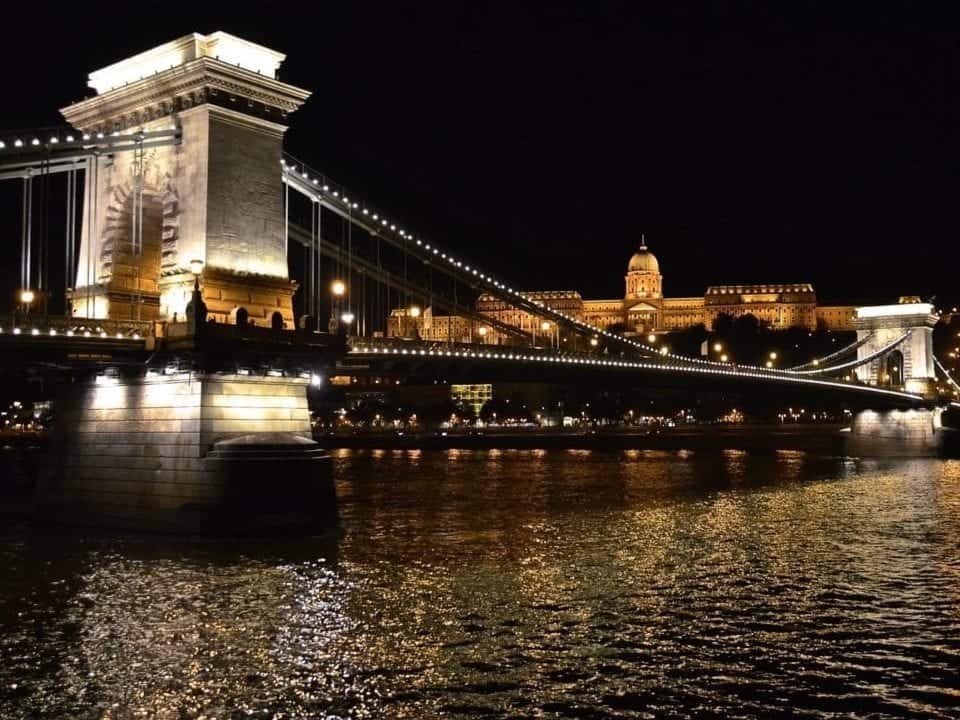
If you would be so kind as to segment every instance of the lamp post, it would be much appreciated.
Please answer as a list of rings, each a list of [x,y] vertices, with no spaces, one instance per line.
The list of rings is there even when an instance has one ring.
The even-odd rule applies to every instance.
[[[416,339],[421,339],[421,334],[419,331],[417,319],[421,317],[421,308],[417,305],[411,305],[408,310],[408,315],[413,321],[410,328],[411,332],[407,334]]]
[[[548,333],[551,327],[551,322],[544,320],[541,324],[541,329],[543,330],[544,334]],[[552,350],[553,344],[553,339],[549,337],[550,341],[550,346]]]
[[[487,327],[481,325],[478,329],[478,333],[481,339],[481,344],[485,344],[486,340],[486,336],[488,332]]]
[[[202,298],[199,282],[199,278],[203,270],[204,262],[198,259],[194,259],[190,261],[189,268],[194,277],[194,286],[191,299],[187,306],[187,313],[190,332],[195,336],[206,319],[207,310]]]
[[[333,296],[333,300],[331,306],[331,315],[328,324],[328,332],[332,334],[336,334],[338,330],[338,320],[337,316],[342,298],[346,291],[346,285],[343,280],[336,279],[331,284],[331,292]]]
[[[26,313],[29,314],[30,312],[30,307],[32,303],[35,299],[35,293],[30,289],[23,289],[20,293],[20,298],[21,302],[25,305]]]
[[[203,260],[194,259],[190,261],[190,271],[194,276],[195,280],[194,287],[195,292],[199,292],[199,278],[202,272],[204,264]]]

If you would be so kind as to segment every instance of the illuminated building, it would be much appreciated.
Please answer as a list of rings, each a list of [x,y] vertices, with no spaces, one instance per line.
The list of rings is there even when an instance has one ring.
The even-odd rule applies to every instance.
[[[631,336],[681,330],[701,325],[711,329],[720,315],[736,318],[749,314],[773,329],[800,328],[853,331],[855,312],[854,306],[818,306],[814,287],[809,283],[764,283],[708,286],[703,296],[683,297],[663,297],[663,279],[658,260],[643,242],[629,260],[626,274],[624,298],[585,299],[575,290],[535,291],[520,293],[527,299],[539,302],[572,318],[605,330],[613,328]],[[429,309],[419,318],[411,317],[405,309],[393,310],[388,325],[388,335],[441,341],[478,342],[478,323],[458,316],[428,317]],[[543,345],[566,342],[553,331],[543,331],[544,318],[520,309],[489,294],[481,294],[476,303],[477,312],[497,321],[512,325],[530,334]],[[491,330],[482,333],[483,341],[495,344],[506,342],[504,334]]]
[[[493,396],[493,386],[490,384],[452,384],[450,387],[450,396],[454,401],[470,408],[474,415],[479,416],[484,404],[491,400]]]
[[[387,337],[395,337],[414,338],[427,341],[454,342],[470,343],[478,340],[479,323],[465,317],[454,315],[434,315],[432,307],[428,307],[416,314],[412,313],[409,308],[399,308],[392,310],[387,323]]]

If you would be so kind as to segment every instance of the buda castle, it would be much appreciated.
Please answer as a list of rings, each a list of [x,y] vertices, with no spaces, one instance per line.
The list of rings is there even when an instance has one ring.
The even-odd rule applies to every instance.
[[[643,242],[627,263],[624,297],[611,299],[585,299],[575,290],[557,290],[523,292],[523,297],[541,302],[578,320],[603,330],[613,327],[626,335],[641,335],[682,330],[702,324],[709,330],[721,313],[735,318],[751,313],[763,324],[775,329],[801,327],[812,331],[819,327],[829,330],[853,330],[854,306],[818,306],[815,291],[811,283],[769,283],[708,286],[703,296],[683,297],[663,297],[663,279],[657,258]],[[500,342],[499,334],[490,329],[473,328],[474,323],[465,318],[432,316],[427,312],[413,318],[403,309],[393,310],[388,327],[388,335],[399,336],[417,335],[426,340],[476,341],[477,330],[490,342]],[[476,308],[479,313],[500,322],[513,325],[535,336],[543,334],[543,319],[484,293],[477,300]]]

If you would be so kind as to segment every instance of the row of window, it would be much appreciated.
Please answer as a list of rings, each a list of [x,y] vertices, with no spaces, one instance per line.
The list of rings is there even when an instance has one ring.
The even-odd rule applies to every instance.
[[[792,284],[790,285],[772,285],[718,286],[711,286],[707,288],[706,295],[729,294],[772,293],[796,292],[807,293],[814,293],[813,285],[809,284]]]

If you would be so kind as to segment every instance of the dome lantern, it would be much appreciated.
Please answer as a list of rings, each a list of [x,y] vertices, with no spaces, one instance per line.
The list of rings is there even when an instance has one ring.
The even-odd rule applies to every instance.
[[[641,243],[638,249],[631,257],[628,266],[628,273],[637,272],[659,273],[659,265],[656,256],[646,248],[645,235],[641,235]]]

